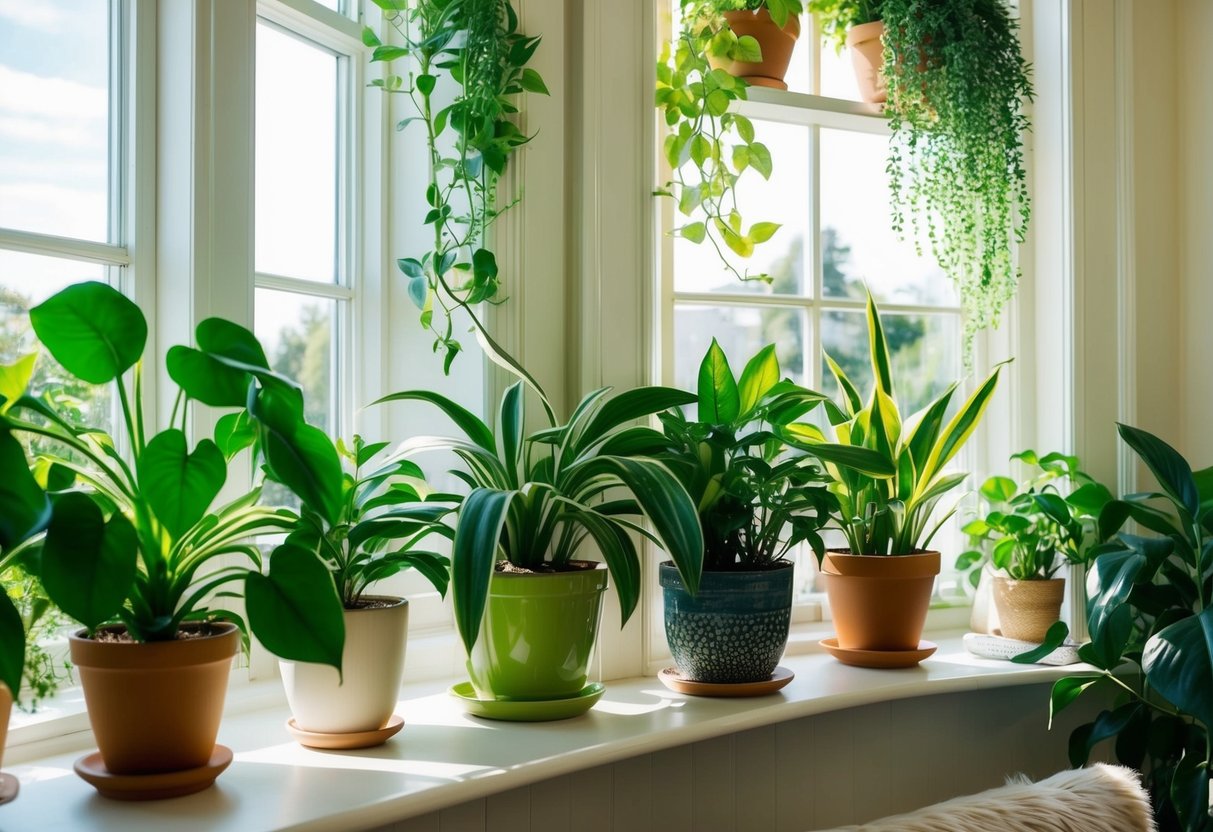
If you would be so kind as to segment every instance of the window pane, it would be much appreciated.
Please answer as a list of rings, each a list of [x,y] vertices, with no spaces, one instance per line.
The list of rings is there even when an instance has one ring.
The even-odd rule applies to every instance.
[[[721,307],[701,304],[678,304],[675,308],[674,336],[675,350],[674,385],[682,389],[694,391],[697,386],[698,368],[714,336],[726,354],[735,375],[740,374],[749,358],[765,345],[776,342],[782,375],[804,382],[804,347],[807,326],[801,309],[782,307],[729,306]]]
[[[820,46],[819,68],[820,74],[819,94],[828,97],[858,101],[860,97],[853,67],[850,49],[845,47],[838,53],[832,43],[822,42]]]
[[[825,297],[863,297],[865,282],[879,301],[932,305],[952,305],[956,302],[953,287],[924,248],[925,256],[918,256],[911,241],[901,241],[891,228],[886,166],[887,139],[883,136],[822,128],[820,132],[820,199],[822,231],[823,289]]]
[[[338,126],[337,91],[338,60],[333,54],[262,22],[257,29],[256,90],[256,234],[256,271],[329,283],[337,281],[337,148]]]
[[[335,436],[338,427],[335,416],[334,329],[333,323],[338,301],[281,291],[257,288],[255,292],[255,333],[262,344],[273,369],[299,382],[303,389],[306,421]]]
[[[111,424],[111,387],[86,384],[67,374],[46,350],[40,350],[29,322],[28,310],[56,292],[74,283],[90,280],[105,280],[104,269],[99,265],[8,251],[0,250],[0,363],[9,364],[35,350],[40,352],[29,390],[35,394],[50,390],[57,398],[57,404],[71,412],[73,417],[87,424],[108,429]]]
[[[890,353],[897,403],[904,421],[927,405],[961,375],[959,316],[955,314],[909,315],[884,313],[881,317]],[[822,314],[821,334],[823,348],[836,361],[866,400],[872,387],[866,318],[864,311],[828,311]],[[838,390],[823,358],[822,373],[824,391],[833,394]]]
[[[679,238],[674,239],[674,281],[676,292],[770,292],[798,295],[804,291],[804,241],[809,235],[809,179],[808,128],[766,121],[755,121],[756,140],[766,144],[771,154],[775,173],[769,181],[750,171],[743,177],[737,194],[739,209],[747,226],[758,221],[779,222],[782,226],[771,239],[757,247],[753,256],[746,261],[721,246],[730,263],[741,273],[767,273],[774,279],[770,285],[756,281],[743,283],[723,266],[716,250],[710,242],[695,244]],[[676,211],[675,223],[682,224],[702,217],[685,218]]]
[[[0,1],[0,227],[99,241],[108,241],[109,213],[109,14],[106,0]]]

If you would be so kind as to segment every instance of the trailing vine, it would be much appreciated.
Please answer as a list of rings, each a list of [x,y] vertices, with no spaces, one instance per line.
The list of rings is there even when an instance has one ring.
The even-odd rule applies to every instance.
[[[398,122],[398,131],[418,122],[424,128],[429,176],[425,192],[428,209],[423,222],[433,230],[431,249],[419,255],[400,258],[396,263],[406,279],[409,297],[420,311],[420,323],[434,335],[433,351],[443,350],[445,373],[464,346],[454,337],[454,314],[462,309],[483,341],[488,336],[473,307],[484,302],[501,302],[502,281],[495,254],[488,246],[488,233],[498,219],[521,201],[519,195],[499,203],[497,187],[513,153],[532,139],[515,124],[518,97],[525,92],[549,94],[540,75],[527,65],[541,41],[523,34],[510,0],[375,0],[400,42],[385,44],[370,27],[364,28],[363,42],[374,48],[372,62],[389,62],[407,57],[412,62],[406,75],[391,71],[370,84],[407,98],[415,114]],[[439,87],[444,77],[457,86],[450,104],[440,104],[448,91]]]
[[[885,24],[884,71],[888,86],[887,111],[892,131],[888,164],[894,230],[921,246],[924,235],[939,266],[956,283],[965,315],[964,350],[966,364],[971,363],[973,339],[977,331],[998,326],[1002,312],[1017,290],[1019,272],[1013,256],[1013,242],[1023,242],[1031,215],[1021,136],[1030,127],[1023,105],[1033,97],[1029,67],[1022,57],[1016,32],[1019,26],[1002,0],[881,0],[880,12]]]

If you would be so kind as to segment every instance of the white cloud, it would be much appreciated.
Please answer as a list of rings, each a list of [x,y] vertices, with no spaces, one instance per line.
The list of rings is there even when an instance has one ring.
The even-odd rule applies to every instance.
[[[18,25],[57,34],[69,17],[63,8],[39,2],[30,2],[30,0],[0,0],[0,19],[7,19]]]
[[[10,117],[0,114],[0,142],[6,139],[41,144],[54,144],[62,147],[79,148],[100,148],[100,152],[104,155],[106,138],[104,121],[99,124],[95,121],[58,119],[50,120],[34,118]]]
[[[57,117],[86,118],[93,119],[106,118],[108,110],[108,93],[105,85],[91,86],[72,81],[54,78],[47,78],[0,65],[0,109],[18,114]]]

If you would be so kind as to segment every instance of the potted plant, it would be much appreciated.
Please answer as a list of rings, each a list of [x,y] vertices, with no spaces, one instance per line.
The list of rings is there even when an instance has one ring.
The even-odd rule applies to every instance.
[[[307,500],[303,501],[299,525],[287,541],[319,555],[331,572],[343,605],[345,640],[340,671],[321,663],[280,662],[287,697],[293,716],[289,727],[303,745],[354,748],[382,744],[404,724],[393,714],[403,676],[409,615],[407,598],[370,593],[371,586],[404,570],[417,569],[444,597],[449,583],[449,558],[419,547],[432,536],[450,540],[452,530],[440,521],[451,510],[447,504],[425,501],[430,495],[421,470],[412,461],[382,456],[389,443],[367,444],[357,435],[350,446],[338,441],[336,449],[344,463],[341,510],[335,524],[329,524]]]
[[[1098,671],[1066,677],[1053,684],[1050,713],[1056,714],[1076,700],[1101,692],[1109,706],[1073,731],[1069,743],[1072,765],[1083,766],[1097,744],[1114,738],[1114,754],[1121,763],[1142,771],[1151,796],[1160,831],[1207,832],[1213,825],[1209,815],[1213,689],[1206,680],[1213,676],[1213,590],[1209,569],[1213,550],[1213,467],[1195,471],[1180,452],[1153,434],[1126,425],[1118,425],[1120,437],[1152,473],[1160,488],[1115,499],[1101,512],[1100,525],[1111,530],[1130,518],[1153,537],[1123,534],[1096,550],[1088,577],[1090,642],[1079,648],[1079,657]]]
[[[682,0],[684,19],[705,21],[714,32],[709,55],[712,65],[751,85],[787,89],[784,79],[801,29],[799,17],[804,11],[803,0]]]
[[[670,233],[694,244],[710,243],[719,256],[724,267],[740,281],[771,282],[770,274],[741,272],[726,256],[726,249],[744,260],[778,231],[780,224],[764,221],[746,223],[737,207],[736,190],[739,180],[751,170],[768,180],[773,172],[770,150],[756,138],[751,120],[730,110],[735,102],[747,99],[747,81],[712,63],[735,61],[740,65],[762,60],[760,48],[753,35],[734,33],[718,11],[719,7],[745,5],[724,0],[683,0],[681,23],[674,49],[665,44],[657,62],[655,103],[668,129],[662,152],[672,178],[654,193],[672,199],[680,214],[691,220]]]
[[[410,105],[410,114],[396,123],[399,131],[415,123],[424,129],[429,177],[424,191],[427,208],[423,223],[432,228],[432,243],[426,252],[396,260],[407,283],[408,296],[418,308],[421,324],[434,335],[434,351],[443,350],[446,373],[463,346],[454,336],[453,312],[462,309],[482,334],[484,330],[472,308],[483,301],[500,301],[501,280],[495,255],[489,247],[488,232],[498,219],[521,201],[522,195],[499,199],[498,186],[511,158],[532,139],[518,126],[519,99],[524,93],[549,94],[545,82],[529,64],[542,40],[519,31],[519,20],[510,0],[464,3],[447,0],[375,0],[399,42],[384,43],[371,27],[363,28],[363,42],[373,48],[371,61],[389,64],[385,77],[370,82]],[[389,65],[405,57],[413,62],[408,72],[396,74]]]
[[[1031,128],[1024,108],[1033,96],[1029,66],[1022,56],[1017,21],[1005,0],[816,0],[810,4],[829,33],[848,25],[857,65],[882,42],[880,75],[887,88],[886,110],[892,131],[888,162],[893,229],[902,235],[912,237],[917,245],[928,238],[935,260],[956,285],[964,312],[964,356],[968,364],[976,332],[998,325],[1002,311],[1017,291],[1019,272],[1015,263],[1013,243],[1024,241],[1031,215],[1022,137]],[[861,69],[861,88],[871,70]]]
[[[50,502],[28,467],[25,452],[0,415],[0,500],[0,573],[18,559],[30,540],[44,529],[50,518]],[[0,763],[2,759],[14,697],[20,691],[26,656],[26,628],[21,614],[6,593],[0,592]],[[15,798],[20,787],[16,777],[0,773],[0,805]],[[28,378],[28,372],[24,379],[16,379],[16,387],[23,390]],[[11,407],[11,401],[0,402],[0,414]],[[32,369],[32,361],[25,364]]]
[[[923,657],[918,649],[935,577],[940,569],[940,552],[928,549],[936,532],[956,508],[935,519],[938,501],[968,476],[945,468],[973,433],[994,392],[1001,367],[997,366],[946,423],[945,417],[958,385],[952,384],[911,423],[904,424],[898,408],[887,344],[877,305],[869,293],[867,304],[869,347],[874,385],[866,405],[852,382],[832,359],[826,359],[840,390],[839,401],[825,405],[835,441],[812,423],[794,423],[776,430],[786,440],[805,449],[823,461],[832,480],[831,488],[840,502],[835,525],[845,536],[847,548],[827,551],[820,561],[837,633],[837,645],[830,645],[852,663],[915,662]]]
[[[632,533],[651,539],[670,554],[692,592],[697,588],[703,553],[703,539],[694,505],[675,475],[650,456],[666,446],[661,432],[630,422],[694,400],[688,393],[663,387],[642,387],[608,398],[609,387],[592,392],[583,399],[567,422],[558,423],[546,398],[542,398],[549,425],[528,435],[525,431],[524,388],[519,381],[505,391],[497,415],[496,430],[458,404],[430,391],[409,391],[386,396],[381,402],[417,400],[436,406],[460,428],[463,438],[414,438],[400,448],[403,458],[434,450],[452,451],[464,464],[456,474],[471,490],[460,502],[452,547],[452,593],[457,630],[468,653],[467,667],[476,698],[492,700],[561,700],[579,696],[586,687],[588,663],[595,639],[606,572],[598,564],[579,558],[589,543],[600,552],[614,582],[625,623],[640,598],[640,560]],[[652,532],[635,522],[648,518]]]
[[[1078,468],[1078,458],[1054,452],[1041,457],[1031,450],[1011,456],[1034,469],[1032,477],[1019,484],[1007,476],[991,476],[979,489],[989,508],[984,517],[975,518],[961,528],[975,547],[959,556],[955,566],[975,577],[982,565],[988,562],[998,572],[993,581],[993,594],[1002,636],[1042,644],[1050,627],[1059,620],[1066,578],[1054,576],[1066,563],[1085,567],[1092,552],[1114,530],[1100,524],[1101,513],[1114,498],[1109,490]],[[1064,494],[1058,484],[1077,487]]]
[[[229,433],[199,441],[191,452],[186,435],[187,395],[181,390],[167,428],[153,434],[144,414],[141,379],[148,325],[138,307],[106,283],[88,282],[69,286],[29,312],[37,338],[68,373],[90,384],[114,383],[121,414],[121,445],[100,427],[79,424],[51,391],[38,398],[20,394],[5,416],[12,432],[42,439],[49,449],[39,452],[45,462],[74,474],[73,482],[52,493],[52,515],[40,548],[40,579],[52,601],[85,628],[70,636],[71,656],[79,674],[100,754],[78,760],[77,771],[107,793],[116,793],[115,777],[137,790],[125,796],[172,797],[207,787],[231,760],[230,752],[215,745],[231,661],[248,629],[240,616],[220,604],[243,588],[250,630],[272,651],[286,657],[339,665],[343,637],[339,602],[324,565],[313,554],[288,546],[271,555],[272,571],[262,574],[263,556],[250,537],[290,529],[296,519],[291,512],[257,505],[259,486],[218,507],[212,506],[227,479]],[[197,341],[241,358],[249,369],[230,376],[191,360],[198,352],[169,352],[168,367],[175,378],[188,378],[208,403],[257,402],[264,391],[272,389],[282,423],[302,432],[302,398],[294,384],[270,372],[260,345],[247,330],[215,318],[198,324]],[[167,772],[190,772],[165,784],[153,776]]]
[[[808,0],[808,11],[815,16],[823,41],[834,45],[839,53],[844,46],[851,50],[851,56],[861,100],[871,103],[884,103],[887,97],[887,89],[883,71],[884,61],[884,47],[883,38],[885,27],[881,17],[881,0]]]
[[[712,684],[747,684],[769,681],[786,646],[791,613],[794,565],[786,556],[799,544],[808,544],[819,556],[825,549],[820,533],[837,504],[815,459],[800,452],[793,455],[771,430],[796,420],[820,404],[824,397],[782,379],[774,345],[767,346],[748,361],[739,379],[735,378],[722,349],[714,339],[699,369],[696,420],[690,420],[678,409],[660,415],[670,448],[662,457],[686,487],[697,507],[705,538],[703,572],[696,595],[688,593],[678,569],[670,561],[659,566],[664,591],[666,636],[681,680]]]

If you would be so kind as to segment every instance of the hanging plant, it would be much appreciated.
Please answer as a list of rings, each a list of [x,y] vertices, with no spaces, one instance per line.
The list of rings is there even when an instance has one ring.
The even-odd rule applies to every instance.
[[[888,166],[894,230],[921,245],[924,235],[939,266],[956,283],[965,315],[964,352],[966,363],[971,362],[973,339],[978,331],[997,326],[1004,308],[1016,292],[1019,276],[1012,245],[1024,240],[1031,215],[1021,136],[1030,128],[1023,105],[1033,97],[1029,67],[1021,55],[1016,22],[1003,0],[882,0],[879,10],[884,22],[884,72],[888,94],[887,111],[892,132]]]
[[[664,46],[657,64],[656,104],[669,130],[662,149],[673,178],[655,193],[673,199],[681,215],[691,219],[670,233],[696,244],[710,242],[727,270],[740,280],[770,282],[769,274],[742,272],[726,258],[726,248],[741,258],[751,258],[757,246],[769,240],[781,225],[764,221],[747,223],[740,213],[736,190],[741,177],[751,170],[768,180],[773,172],[770,150],[756,138],[753,122],[731,110],[736,101],[746,100],[749,83],[716,64],[731,62],[754,65],[764,57],[754,36],[735,34],[724,17],[725,12],[766,8],[775,24],[781,27],[804,9],[800,0],[747,0],[682,0],[680,29],[675,44]]]
[[[443,351],[445,373],[463,346],[454,336],[454,313],[462,308],[483,340],[487,334],[473,307],[483,302],[500,302],[502,283],[495,254],[489,247],[488,233],[498,219],[521,201],[519,195],[499,202],[498,185],[512,155],[532,138],[517,126],[518,98],[525,92],[549,94],[540,75],[527,65],[541,41],[520,32],[518,17],[509,0],[374,0],[399,36],[399,44],[384,44],[371,28],[364,28],[363,41],[374,49],[371,62],[389,62],[407,57],[412,63],[404,76],[390,70],[371,84],[408,99],[413,114],[397,123],[400,131],[415,123],[424,129],[429,173],[425,194],[428,210],[423,222],[433,230],[430,250],[396,261],[406,279],[409,296],[420,311],[421,324],[434,335],[434,352]],[[439,87],[444,77],[456,86],[452,102],[444,104],[448,91]]]

